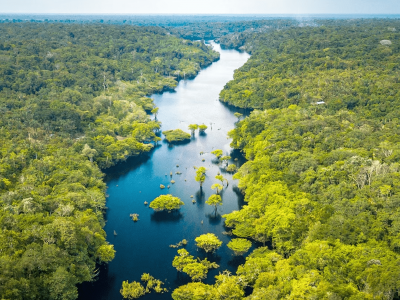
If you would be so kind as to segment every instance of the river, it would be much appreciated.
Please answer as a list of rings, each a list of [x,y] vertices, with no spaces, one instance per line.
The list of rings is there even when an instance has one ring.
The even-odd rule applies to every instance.
[[[148,294],[140,299],[171,299],[170,293],[178,286],[190,282],[189,278],[177,272],[172,266],[172,261],[178,250],[168,246],[184,239],[188,240],[187,250],[196,257],[207,257],[204,253],[196,248],[194,238],[202,234],[211,232],[216,234],[224,244],[214,255],[208,256],[209,260],[217,262],[221,268],[209,271],[206,283],[213,283],[215,275],[224,270],[235,271],[238,265],[244,262],[244,257],[234,257],[226,245],[231,238],[223,234],[226,229],[221,215],[237,210],[243,205],[243,197],[236,187],[237,182],[215,161],[211,151],[217,149],[222,149],[225,155],[232,155],[232,160],[228,163],[243,164],[243,159],[238,152],[232,151],[227,134],[237,120],[233,113],[242,111],[228,106],[218,101],[219,93],[227,82],[233,79],[234,70],[242,66],[249,58],[249,54],[231,50],[222,50],[218,44],[211,42],[215,50],[221,52],[220,60],[202,70],[193,80],[181,80],[174,92],[153,95],[154,102],[159,109],[157,119],[162,122],[162,130],[166,130],[179,128],[188,132],[188,125],[193,123],[206,124],[208,128],[203,136],[197,133],[190,143],[171,146],[164,141],[150,153],[140,157],[132,158],[108,170],[106,176],[108,198],[105,230],[109,242],[114,245],[116,252],[115,259],[106,266],[101,268],[98,281],[84,284],[79,288],[80,299],[123,299],[119,292],[123,280],[140,281],[141,274],[148,273],[164,282],[170,292],[163,294]],[[185,205],[180,209],[180,213],[154,213],[144,202],[150,202],[159,195],[168,193],[181,198]],[[223,205],[218,208],[218,213],[214,215],[214,209],[204,203],[213,192],[210,187],[218,181],[213,177],[219,172],[228,179],[230,185],[222,191]],[[202,191],[194,179],[195,173],[194,166],[205,166],[208,170]],[[139,214],[139,221],[134,223],[129,216],[132,212]],[[160,190],[160,183],[171,188]],[[171,179],[175,180],[175,184],[170,183]],[[192,199],[197,200],[193,205]],[[169,172],[173,173],[172,179]]]

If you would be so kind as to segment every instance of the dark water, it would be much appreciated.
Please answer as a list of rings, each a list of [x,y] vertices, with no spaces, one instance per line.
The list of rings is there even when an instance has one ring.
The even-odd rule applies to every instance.
[[[168,246],[187,238],[189,243],[186,248],[191,254],[202,258],[206,257],[205,253],[198,251],[195,245],[194,238],[202,234],[210,232],[214,233],[225,243],[214,255],[208,256],[209,260],[216,261],[221,268],[209,271],[206,283],[213,283],[215,275],[224,270],[235,271],[238,265],[244,262],[244,257],[235,258],[226,246],[231,238],[221,233],[226,230],[221,215],[239,209],[244,199],[236,187],[237,182],[218,165],[210,152],[215,149],[221,149],[232,156],[232,163],[241,164],[243,160],[239,153],[232,152],[226,135],[234,126],[236,119],[233,115],[235,110],[217,101],[219,93],[227,82],[233,78],[233,72],[247,61],[250,55],[232,50],[221,50],[218,44],[213,44],[214,48],[221,53],[221,59],[199,73],[195,79],[180,82],[175,92],[167,92],[160,95],[152,95],[159,109],[158,120],[162,121],[162,130],[181,128],[187,132],[189,123],[205,124],[209,127],[204,135],[196,134],[189,144],[170,146],[163,142],[152,152],[139,158],[134,158],[107,171],[108,199],[107,224],[105,228],[109,242],[115,246],[116,254],[115,259],[106,267],[102,268],[98,282],[86,284],[80,287],[80,299],[122,299],[119,291],[124,280],[139,281],[142,273],[149,273],[156,278],[165,282],[170,292],[165,294],[149,294],[140,299],[171,299],[170,293],[175,288],[191,280],[183,274],[179,274],[172,266],[172,261],[178,250]],[[153,210],[144,205],[144,201],[150,202],[159,195],[168,193],[180,197],[185,204],[178,213],[154,213]],[[229,186],[222,191],[223,206],[219,207],[217,215],[205,202],[213,192],[210,186],[218,181],[214,178],[219,171],[229,180]],[[208,170],[202,191],[194,179],[195,173],[193,166],[205,166]],[[129,216],[132,212],[139,214],[139,221],[134,223]],[[160,184],[171,187],[163,190],[159,189]],[[193,205],[191,195],[197,201]],[[176,180],[175,184],[170,183],[170,179]],[[182,175],[175,175],[178,170]],[[200,155],[201,150],[206,154]],[[115,229],[117,236],[113,235]]]

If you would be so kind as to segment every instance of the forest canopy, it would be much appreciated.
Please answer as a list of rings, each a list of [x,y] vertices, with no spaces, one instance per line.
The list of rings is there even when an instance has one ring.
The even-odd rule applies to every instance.
[[[0,299],[77,299],[76,284],[93,280],[97,277],[96,264],[113,260],[115,250],[107,242],[104,230],[105,186],[102,170],[128,158],[150,150],[160,138],[156,135],[161,125],[146,114],[155,108],[149,94],[175,88],[179,79],[195,76],[201,68],[218,59],[220,55],[203,43],[187,41],[171,36],[163,28],[89,24],[80,25],[53,23],[1,23],[0,28],[0,201]]]

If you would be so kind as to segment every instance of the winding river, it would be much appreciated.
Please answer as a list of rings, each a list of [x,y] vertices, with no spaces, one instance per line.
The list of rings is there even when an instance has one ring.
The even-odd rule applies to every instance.
[[[123,299],[119,292],[123,280],[140,281],[141,273],[149,273],[156,278],[163,281],[170,292],[163,294],[148,294],[140,299],[171,299],[170,293],[178,286],[191,281],[183,274],[179,274],[172,266],[172,261],[178,250],[168,246],[184,239],[189,240],[186,248],[192,255],[204,258],[205,254],[196,248],[194,238],[202,234],[210,232],[215,233],[225,244],[213,255],[207,258],[218,263],[221,268],[209,271],[206,283],[213,283],[215,275],[224,270],[234,271],[244,261],[243,257],[235,258],[227,247],[230,237],[223,234],[226,229],[221,215],[239,209],[243,203],[243,197],[236,187],[237,182],[216,163],[213,156],[210,152],[215,149],[222,149],[225,155],[232,155],[232,160],[228,163],[234,163],[238,166],[243,163],[243,158],[230,148],[227,134],[237,120],[233,113],[240,110],[232,108],[218,101],[218,97],[225,84],[233,78],[234,70],[242,66],[250,56],[246,53],[221,49],[219,45],[211,42],[215,50],[220,52],[221,56],[219,61],[204,69],[192,80],[182,80],[174,92],[153,95],[155,105],[159,107],[158,120],[162,122],[162,130],[179,128],[188,131],[188,125],[193,123],[206,124],[208,128],[203,136],[197,133],[190,143],[172,146],[163,141],[152,153],[131,159],[108,170],[106,178],[108,189],[106,224],[105,228],[109,242],[115,246],[116,254],[115,259],[100,271],[99,281],[82,285],[79,289],[80,299]],[[150,202],[159,195],[168,193],[180,197],[185,204],[178,213],[154,213],[144,202]],[[218,210],[217,215],[205,202],[212,193],[211,185],[218,182],[213,178],[220,172],[229,180],[229,185],[221,194],[224,203]],[[194,179],[195,173],[193,166],[205,166],[208,170],[202,191]],[[132,212],[139,214],[139,221],[134,223],[129,216]],[[160,190],[160,183],[171,188]],[[191,203],[194,198],[197,203]],[[173,179],[175,184],[169,183]]]

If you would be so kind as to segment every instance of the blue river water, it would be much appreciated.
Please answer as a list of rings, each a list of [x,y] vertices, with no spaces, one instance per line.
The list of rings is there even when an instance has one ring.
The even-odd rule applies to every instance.
[[[105,229],[108,241],[115,246],[116,255],[114,260],[100,269],[99,279],[92,283],[86,283],[79,287],[80,299],[123,299],[119,291],[124,280],[133,281],[140,281],[141,274],[148,273],[164,282],[169,292],[162,294],[153,293],[145,295],[140,299],[171,299],[171,292],[180,285],[190,282],[190,278],[172,268],[172,261],[178,250],[168,246],[184,239],[188,240],[187,250],[196,257],[205,258],[217,262],[221,267],[210,271],[204,283],[213,283],[215,275],[224,270],[235,271],[238,265],[244,262],[244,257],[234,257],[226,245],[231,238],[222,232],[226,231],[222,215],[239,209],[243,204],[243,196],[237,188],[237,181],[232,179],[232,175],[224,172],[224,165],[216,163],[211,151],[217,149],[222,149],[225,155],[232,155],[231,162],[239,166],[243,163],[243,158],[237,151],[232,151],[227,134],[233,128],[237,118],[233,115],[236,111],[246,114],[242,110],[233,108],[218,101],[219,93],[227,82],[233,79],[234,70],[242,66],[249,58],[249,54],[231,50],[222,50],[219,45],[211,42],[215,50],[220,52],[221,56],[219,61],[204,69],[193,80],[182,80],[174,92],[153,95],[154,102],[159,109],[157,119],[162,122],[162,131],[179,128],[189,133],[188,125],[193,123],[205,124],[209,127],[203,135],[196,134],[189,143],[171,146],[164,141],[150,153],[140,157],[132,158],[106,171],[106,180],[108,188],[106,223]],[[171,194],[181,198],[185,205],[176,213],[156,213],[143,203],[150,202],[161,194]],[[214,254],[207,256],[204,252],[197,249],[194,240],[198,235],[211,232],[217,235],[223,242],[222,247]],[[223,204],[215,214],[213,208],[204,203],[213,192],[210,186],[218,181],[214,178],[219,172],[228,179],[229,185],[225,187],[222,193]],[[195,175],[194,166],[204,166],[208,169],[207,176],[202,189],[194,179]],[[139,221],[134,223],[130,217],[132,213],[139,214]],[[160,190],[160,184],[171,187]],[[197,203],[191,203],[194,198]]]

